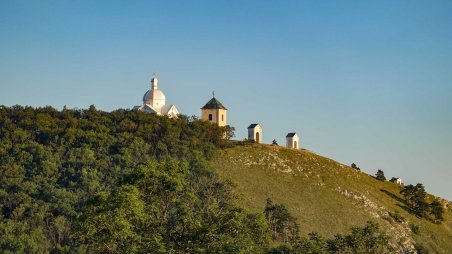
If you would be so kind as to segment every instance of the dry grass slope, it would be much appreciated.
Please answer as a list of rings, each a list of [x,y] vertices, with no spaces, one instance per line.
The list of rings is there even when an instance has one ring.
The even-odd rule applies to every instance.
[[[301,151],[274,146],[254,145],[239,145],[221,151],[221,155],[213,163],[214,167],[223,178],[232,180],[237,186],[238,193],[242,194],[241,205],[252,212],[259,212],[263,211],[267,197],[272,198],[274,202],[285,204],[292,214],[298,218],[302,235],[315,231],[325,236],[329,237],[339,233],[345,233],[353,226],[363,226],[368,219],[377,222],[398,242],[411,246],[415,243],[420,243],[436,253],[452,253],[452,218],[450,208],[445,214],[445,221],[440,226],[424,219],[420,219],[406,211],[403,202],[399,201],[401,186],[388,182],[381,182],[366,174],[357,171],[347,166],[305,150]],[[388,214],[397,212],[405,218],[405,222],[397,222]],[[421,232],[417,235],[411,231],[411,225],[418,225]]]

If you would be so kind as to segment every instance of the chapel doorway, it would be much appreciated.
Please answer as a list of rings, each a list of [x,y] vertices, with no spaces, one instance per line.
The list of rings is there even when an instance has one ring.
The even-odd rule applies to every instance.
[[[260,139],[259,138],[260,135],[259,132],[256,132],[256,138],[255,142],[258,143],[259,143]]]

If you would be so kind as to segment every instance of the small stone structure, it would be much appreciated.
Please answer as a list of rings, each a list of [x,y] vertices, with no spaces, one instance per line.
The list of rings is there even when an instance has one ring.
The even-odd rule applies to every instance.
[[[248,140],[253,140],[257,143],[262,143],[262,128],[259,124],[255,123],[256,124],[251,124],[248,128]]]
[[[291,148],[299,149],[299,137],[297,133],[288,133],[286,136],[286,147]]]
[[[401,178],[395,177],[394,177],[390,179],[390,183],[391,182],[401,185],[403,184]]]

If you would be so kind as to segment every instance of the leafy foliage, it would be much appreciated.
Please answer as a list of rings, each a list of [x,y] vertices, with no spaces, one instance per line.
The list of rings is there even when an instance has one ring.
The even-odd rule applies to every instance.
[[[353,254],[384,253],[395,253],[395,248],[391,245],[389,236],[383,233],[377,224],[369,221],[365,227],[356,227],[352,228],[351,233],[347,235],[337,235],[331,239],[325,239],[315,233],[309,234],[308,238],[300,237],[297,238],[289,244],[279,246],[270,250],[269,253],[295,253],[318,254],[336,253]]]
[[[378,224],[369,221],[366,226],[362,228],[356,227],[352,228],[351,234],[344,236],[338,235],[333,239],[328,241],[329,249],[334,253],[393,253],[395,249],[389,244],[390,237],[380,231]]]
[[[234,196],[230,182],[220,181],[207,165],[206,160],[214,157],[218,148],[228,144],[223,138],[233,136],[233,127],[222,128],[200,120],[183,116],[177,119],[171,119],[141,112],[117,110],[110,113],[99,111],[93,106],[86,110],[56,110],[50,107],[36,108],[16,106],[10,108],[0,106],[0,236],[0,252],[28,253],[69,252],[109,253],[224,252],[259,252],[269,241],[268,227],[262,216],[247,213],[233,203]]]
[[[418,235],[420,233],[420,229],[418,225],[414,224],[410,224],[410,228],[413,233]]]
[[[361,171],[360,167],[359,167],[354,163],[351,164],[351,168],[352,168],[358,171]]]
[[[295,219],[289,212],[285,206],[281,204],[273,204],[272,200],[268,197],[264,212],[265,217],[269,225],[273,235],[273,239],[281,241],[285,243],[289,243],[289,242],[293,241],[298,234],[299,229]]]
[[[415,246],[415,250],[417,254],[427,254],[430,252],[421,244],[416,244]]]
[[[435,223],[442,223],[440,222],[444,220],[443,213],[444,215],[444,210],[443,206],[439,201],[435,200],[430,204],[430,215],[432,215]]]
[[[401,215],[399,211],[395,211],[394,213],[390,212],[388,213],[391,218],[395,221],[399,223],[401,223],[405,221],[405,218]]]
[[[387,253],[391,248],[381,246],[388,243],[388,237],[379,230],[378,225],[370,223],[365,228],[353,228],[351,234],[326,240],[314,232],[301,238],[296,220],[284,205],[268,200],[264,211],[255,214],[246,212],[235,204],[236,196],[231,182],[221,180],[209,167],[208,160],[215,157],[220,147],[230,146],[227,138],[233,137],[233,127],[219,127],[192,117],[182,116],[176,119],[138,112],[118,110],[109,113],[100,111],[93,106],[86,110],[56,110],[50,107],[37,108],[14,106],[0,108],[0,236],[0,252],[5,253],[266,253],[330,253],[339,249],[342,253]],[[362,252],[346,252],[355,247]]]
[[[428,204],[425,200],[426,194],[424,186],[420,183],[419,183],[414,186],[410,184],[410,185],[405,186],[401,192],[400,193],[404,195],[407,204],[417,215],[421,217],[425,217],[428,208]]]
[[[443,215],[444,211],[443,205],[437,200],[433,200],[429,205],[426,200],[426,194],[424,186],[420,182],[414,186],[410,184],[404,187],[401,192],[405,197],[405,201],[409,208],[418,216],[424,218],[430,219],[434,222],[440,224],[444,219]],[[434,216],[429,218],[429,215]]]
[[[376,179],[380,180],[381,181],[386,181],[386,178],[383,171],[380,169],[378,169],[376,175]]]

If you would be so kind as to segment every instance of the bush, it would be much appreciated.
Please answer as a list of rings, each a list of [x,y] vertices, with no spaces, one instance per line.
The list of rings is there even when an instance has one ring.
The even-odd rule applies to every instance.
[[[405,221],[405,218],[397,211],[393,213],[389,212],[389,215],[392,219],[393,217],[393,220],[399,223],[401,223]]]
[[[379,227],[378,224],[368,221],[366,226],[362,228],[354,227],[351,234],[343,236],[341,235],[336,235],[334,239],[328,240],[329,250],[333,253],[393,253],[395,249],[391,246],[389,240],[389,236],[382,232]]]
[[[427,249],[421,244],[416,243],[414,247],[417,254],[427,254],[429,253]]]
[[[351,165],[351,169],[352,168],[356,170],[360,171],[360,168],[354,163],[352,163]]]
[[[420,230],[419,226],[414,224],[410,224],[410,228],[413,233],[417,235],[419,235],[420,231]]]

